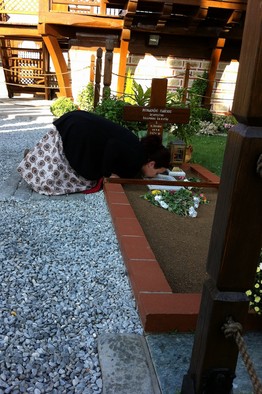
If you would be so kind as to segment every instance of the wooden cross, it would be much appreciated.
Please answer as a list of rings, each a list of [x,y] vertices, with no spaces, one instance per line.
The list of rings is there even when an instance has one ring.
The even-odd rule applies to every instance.
[[[164,124],[169,123],[175,124],[189,123],[190,109],[188,108],[182,108],[166,107],[167,79],[152,79],[151,91],[150,104],[149,106],[133,106],[129,105],[124,107],[124,112],[123,116],[125,120],[132,121],[138,121],[147,122],[148,126],[148,135],[158,135],[162,137]]]

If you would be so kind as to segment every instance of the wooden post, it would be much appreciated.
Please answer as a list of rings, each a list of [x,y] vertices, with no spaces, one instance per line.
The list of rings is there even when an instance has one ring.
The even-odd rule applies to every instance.
[[[214,85],[215,77],[222,50],[225,44],[225,39],[221,38],[217,39],[217,44],[212,53],[211,62],[208,75],[208,83],[203,102],[203,106],[206,108],[210,109],[211,104],[211,97]]]
[[[190,114],[190,109],[166,107],[167,79],[153,79],[152,82],[151,89],[150,106],[129,106],[124,107],[124,112],[123,116],[125,120],[134,121],[138,121],[147,122],[148,126],[148,134],[150,134],[162,136],[163,130],[163,125],[166,123],[188,123]]]
[[[102,48],[98,48],[97,51],[96,65],[95,82],[94,102],[94,107],[96,107],[99,101],[100,95],[100,87],[101,77],[102,61],[102,57],[103,53]]]
[[[187,97],[187,93],[189,78],[190,67],[190,63],[187,62],[186,64],[186,68],[184,81],[183,86],[183,94],[182,101],[185,105]]]
[[[238,354],[238,350],[234,341],[226,339],[222,331],[222,327],[228,317],[232,316],[234,320],[244,325],[249,303],[245,291],[253,287],[261,246],[262,222],[262,206],[261,202],[262,188],[261,174],[257,170],[257,164],[262,151],[262,97],[261,93],[262,45],[262,10],[261,3],[256,0],[249,0],[248,4],[240,58],[240,65],[232,112],[240,123],[229,132],[225,153],[210,243],[207,265],[207,272],[210,278],[205,282],[189,370],[183,381],[182,394],[201,393],[209,394],[220,393],[227,394],[231,393]]]
[[[112,75],[113,55],[114,44],[113,40],[109,39],[110,40],[106,40],[106,50],[104,68],[104,79],[103,96],[105,96],[106,89],[110,87],[111,83]]]
[[[121,37],[120,48],[120,55],[118,72],[117,93],[118,96],[122,96],[124,94],[125,82],[125,73],[127,60],[129,43],[130,39],[130,30],[128,29],[123,29]]]
[[[95,61],[95,57],[92,53],[91,57],[90,66],[90,82],[93,83],[94,81],[94,77]]]

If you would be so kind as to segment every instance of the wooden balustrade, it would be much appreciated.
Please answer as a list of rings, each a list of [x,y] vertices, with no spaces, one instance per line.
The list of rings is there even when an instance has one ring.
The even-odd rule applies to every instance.
[[[23,58],[13,57],[9,59],[10,63],[10,73],[12,76],[13,82],[28,86],[38,84],[44,84],[44,77],[42,73],[42,68],[40,59],[31,59]]]
[[[0,14],[6,14],[10,15],[14,14],[29,15],[39,15],[41,19],[41,13],[51,13],[64,12],[69,14],[86,15],[108,16],[120,18],[119,14],[121,7],[119,4],[119,8],[115,8],[106,4],[105,0],[51,0],[49,3],[45,0],[31,0],[30,2],[27,0],[5,0],[0,3]]]
[[[37,15],[39,10],[39,0],[29,0],[31,1],[25,0],[5,0],[0,2],[0,14],[12,14],[33,15]]]

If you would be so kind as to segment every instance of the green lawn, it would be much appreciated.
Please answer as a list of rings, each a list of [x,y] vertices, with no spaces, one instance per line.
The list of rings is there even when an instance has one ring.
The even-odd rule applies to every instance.
[[[221,136],[213,135],[211,136],[201,135],[199,136],[194,136],[191,143],[193,147],[193,150],[191,162],[196,163],[202,165],[209,170],[219,176],[221,175],[224,153],[226,142],[226,136]]]

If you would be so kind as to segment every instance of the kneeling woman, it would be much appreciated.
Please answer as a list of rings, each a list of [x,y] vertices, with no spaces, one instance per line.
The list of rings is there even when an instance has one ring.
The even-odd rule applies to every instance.
[[[100,116],[85,111],[77,110],[65,114],[53,122],[53,127],[24,157],[17,170],[26,182],[38,193],[48,195],[59,195],[86,191],[91,190],[105,177],[116,176],[124,178],[134,178],[138,176],[154,177],[168,168],[170,160],[169,150],[163,146],[159,137],[155,136],[149,136],[139,140],[133,132]]]

